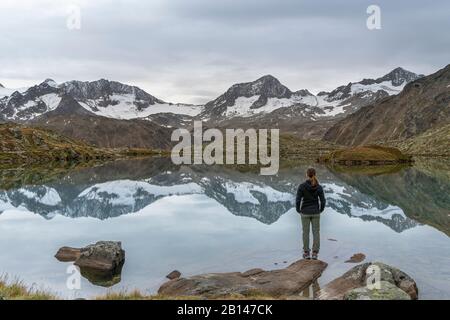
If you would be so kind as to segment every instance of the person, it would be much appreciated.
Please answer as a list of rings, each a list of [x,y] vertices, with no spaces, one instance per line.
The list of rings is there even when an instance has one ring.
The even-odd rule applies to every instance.
[[[301,216],[303,239],[303,259],[311,259],[310,248],[310,227],[312,228],[313,238],[312,255],[312,259],[317,260],[320,248],[320,215],[324,210],[326,203],[323,189],[316,176],[316,170],[313,168],[309,168],[306,173],[307,180],[298,187],[296,198],[296,210]]]

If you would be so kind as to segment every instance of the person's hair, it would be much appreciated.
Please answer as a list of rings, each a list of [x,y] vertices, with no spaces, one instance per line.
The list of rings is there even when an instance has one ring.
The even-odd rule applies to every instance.
[[[311,182],[312,186],[316,186],[319,185],[319,182],[316,176],[316,170],[313,168],[308,168],[307,171],[307,176]]]

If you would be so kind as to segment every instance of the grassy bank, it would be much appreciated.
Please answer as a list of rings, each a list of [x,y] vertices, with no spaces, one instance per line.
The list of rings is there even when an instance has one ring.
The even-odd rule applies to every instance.
[[[29,288],[19,281],[7,284],[6,280],[0,280],[0,300],[64,300],[56,295],[46,291]],[[130,292],[123,291],[115,292],[111,291],[106,294],[86,299],[89,300],[154,300],[203,300],[206,298],[199,296],[169,296],[157,294],[153,295],[144,294],[138,290],[128,291]],[[257,293],[247,295],[233,294],[225,296],[217,297],[217,299],[224,300],[271,300],[275,299],[279,300],[294,299],[302,300],[307,298],[301,296],[281,297],[276,298]]]
[[[120,158],[161,155],[165,155],[164,151],[132,148],[112,149],[97,148],[88,144],[65,137],[48,130],[36,128],[31,128],[15,124],[0,124],[0,169],[17,167],[21,165],[38,165],[42,164],[54,166],[58,166],[62,164],[84,162],[106,161]]]
[[[64,299],[48,291],[28,287],[22,282],[17,280],[13,281],[8,281],[8,277],[0,278],[0,300],[64,300]],[[199,296],[170,296],[157,294],[151,295],[145,294],[138,290],[133,290],[131,291],[111,291],[103,295],[87,298],[87,300],[205,300],[206,298]],[[255,291],[245,295],[239,294],[231,294],[224,296],[217,297],[217,299],[224,300],[271,300],[275,299],[280,300],[303,300],[308,298],[301,295],[272,297]]]
[[[17,280],[16,281],[8,282],[8,278],[4,277],[0,279],[0,300],[54,300],[58,298],[56,296],[46,291],[33,288],[29,288],[21,282]]]

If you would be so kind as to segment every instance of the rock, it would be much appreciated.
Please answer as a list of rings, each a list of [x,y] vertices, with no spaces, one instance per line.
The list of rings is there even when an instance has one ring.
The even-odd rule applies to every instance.
[[[382,272],[381,276],[381,280],[389,279],[388,281],[392,282],[398,287],[404,291],[414,300],[418,299],[418,290],[416,282],[407,274],[402,271],[398,269],[385,264],[379,262],[375,262],[374,265],[376,265],[380,268]]]
[[[166,278],[170,279],[171,280],[179,278],[181,275],[181,273],[177,270],[175,270],[173,271],[166,276]]]
[[[101,241],[94,244],[81,249],[81,253],[79,257],[74,264],[82,268],[87,268],[101,271],[110,272],[115,270],[121,265],[122,265],[125,259],[125,251],[121,247],[121,242],[105,241]]]
[[[247,296],[251,294],[260,294],[275,297],[297,295],[307,288],[322,274],[323,270],[327,267],[327,263],[319,260],[300,260],[290,265],[284,269],[265,271],[261,269],[252,269],[245,272],[217,273],[203,274],[187,278],[180,278],[165,283],[159,289],[157,293],[170,296],[184,296],[221,297],[233,294]]]
[[[121,281],[121,273],[123,265],[125,261],[125,252],[121,246],[121,242],[105,241],[100,241],[95,244],[89,245],[81,249],[66,247],[60,248],[55,256],[60,261],[66,262],[69,261],[75,261],[74,264],[80,268],[81,275],[87,279],[93,284],[105,287],[109,287]]]
[[[327,239],[330,241],[337,242],[337,240],[332,238]]]
[[[64,262],[68,262],[77,260],[80,256],[81,252],[81,248],[63,247],[58,250],[58,251],[55,256],[55,258],[59,261]]]
[[[349,260],[345,261],[347,263],[359,263],[363,261],[366,257],[363,253],[357,253],[353,255]]]
[[[355,266],[343,275],[330,282],[323,288],[319,292],[319,299],[341,300],[345,298],[349,298],[376,297],[386,297],[390,295],[397,297],[401,297],[400,292],[391,286],[381,285],[381,289],[376,289],[368,290],[374,285],[375,281],[370,281],[374,279],[380,281],[380,283],[387,282],[406,293],[412,299],[418,299],[418,291],[416,283],[409,275],[398,269],[388,265],[378,262],[373,263],[366,263]],[[360,289],[353,293],[353,295],[350,295],[354,289]],[[375,274],[378,273],[378,278]]]
[[[344,300],[411,300],[411,297],[404,291],[395,285],[390,282],[384,281],[380,281],[380,289],[370,289],[367,287],[363,287],[351,290],[347,292],[344,296]]]

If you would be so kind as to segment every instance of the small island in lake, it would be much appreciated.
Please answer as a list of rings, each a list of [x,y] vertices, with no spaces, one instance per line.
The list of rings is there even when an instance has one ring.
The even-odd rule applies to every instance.
[[[395,148],[373,145],[367,146],[360,146],[337,150],[331,152],[318,158],[318,162],[323,163],[335,164],[348,166],[367,165],[379,165],[402,164],[410,163],[414,162],[412,156],[403,154],[401,151]]]

